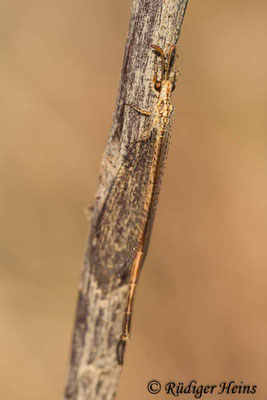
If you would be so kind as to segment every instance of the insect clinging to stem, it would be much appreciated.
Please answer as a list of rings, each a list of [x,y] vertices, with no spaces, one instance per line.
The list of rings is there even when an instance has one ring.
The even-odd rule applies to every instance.
[[[174,109],[170,99],[172,91],[175,89],[175,84],[176,72],[171,80],[170,75],[171,64],[175,49],[175,45],[170,46],[167,58],[167,65],[165,65],[165,57],[163,49],[157,45],[152,44],[152,48],[161,56],[161,68],[160,79],[158,79],[158,71],[157,62],[155,62],[155,69],[153,79],[153,86],[157,94],[158,99],[152,111],[143,110],[131,105],[132,108],[143,115],[149,116],[149,126],[147,131],[133,148],[132,152],[126,158],[119,171],[120,180],[124,174],[130,176],[128,185],[125,189],[128,194],[122,194],[126,204],[131,204],[131,209],[127,211],[133,214],[129,218],[130,228],[127,229],[128,233],[134,235],[133,247],[130,252],[131,256],[127,261],[125,265],[131,265],[131,273],[122,328],[122,332],[120,340],[117,347],[117,356],[118,364],[123,364],[125,347],[130,335],[130,329],[133,301],[136,287],[141,268],[145,258],[149,242],[157,204],[159,195],[159,191],[169,145],[171,116]],[[133,194],[137,190],[138,200]]]

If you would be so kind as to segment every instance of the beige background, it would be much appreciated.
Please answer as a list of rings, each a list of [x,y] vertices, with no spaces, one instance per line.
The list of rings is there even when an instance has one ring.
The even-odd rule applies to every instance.
[[[164,384],[170,380],[186,382],[193,377],[200,382],[213,384],[232,379],[258,385],[257,395],[251,396],[205,396],[206,399],[264,399],[267,395],[266,373],[267,369],[267,318],[266,263],[267,259],[266,112],[267,63],[266,50],[267,23],[267,4],[265,0],[190,0],[178,49],[181,76],[173,97],[176,113],[171,146],[150,252],[141,278],[135,303],[132,337],[127,350],[127,359],[119,388],[118,399],[167,399],[163,393],[154,397],[146,392],[147,381],[153,378]],[[5,400],[54,400],[61,398],[65,376],[81,266],[88,227],[83,211],[83,207],[94,202],[99,164],[108,137],[117,91],[130,10],[131,1],[40,0],[16,1],[3,0],[1,15],[1,98],[0,175],[1,183],[0,206],[0,261],[1,265],[0,298],[0,397]]]

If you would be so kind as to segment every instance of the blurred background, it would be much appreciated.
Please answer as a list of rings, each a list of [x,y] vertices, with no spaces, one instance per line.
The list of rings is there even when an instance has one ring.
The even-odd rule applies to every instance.
[[[254,399],[266,399],[267,336],[267,245],[267,157],[267,115],[267,58],[266,54],[267,18],[267,4],[265,0],[189,1],[178,49],[178,66],[182,72],[173,99],[176,110],[172,141],[148,258],[142,273],[136,297],[131,340],[127,348],[127,357],[118,392],[118,400],[151,399],[145,388],[149,380],[187,382],[192,379],[205,384],[216,384],[229,380],[258,386]],[[116,99],[132,0],[102,1],[46,0],[11,1],[3,0],[1,13],[0,176],[0,259],[1,269],[0,292],[0,372],[0,397],[6,400],[54,400],[61,398],[65,379],[82,261],[89,225],[83,212],[83,208],[94,203],[100,161],[107,141]],[[224,399],[230,396],[206,395],[208,399]],[[167,397],[162,393],[154,397],[160,400]]]

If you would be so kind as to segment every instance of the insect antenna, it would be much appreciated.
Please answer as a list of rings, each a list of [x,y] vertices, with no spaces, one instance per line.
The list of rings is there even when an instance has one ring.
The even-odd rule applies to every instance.
[[[163,50],[158,46],[153,44],[152,43],[152,48],[154,48],[161,56],[161,62],[162,66],[161,75],[161,82],[164,78],[165,68],[165,59]]]
[[[174,53],[175,49],[175,45],[172,45],[170,48],[168,58],[168,62],[166,72],[166,80],[169,80],[170,65],[171,63],[172,57]]]

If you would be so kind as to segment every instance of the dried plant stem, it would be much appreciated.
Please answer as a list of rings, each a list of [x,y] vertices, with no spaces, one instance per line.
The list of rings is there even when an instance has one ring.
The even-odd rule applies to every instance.
[[[126,298],[131,271],[128,267],[120,277],[112,271],[117,269],[112,265],[106,266],[105,261],[95,257],[92,249],[97,240],[97,233],[100,213],[105,212],[104,204],[115,176],[128,147],[136,139],[143,128],[141,120],[134,113],[130,113],[125,104],[135,104],[145,109],[151,109],[153,98],[151,84],[154,67],[154,55],[151,49],[151,43],[156,44],[164,49],[169,49],[171,45],[177,43],[184,15],[188,0],[134,0],[131,14],[129,31],[125,49],[125,53],[117,102],[113,123],[107,147],[102,160],[96,202],[92,216],[91,227],[80,285],[76,318],[73,337],[69,370],[64,397],[65,400],[109,400],[114,399],[121,370],[116,357],[116,348],[120,339]]]

